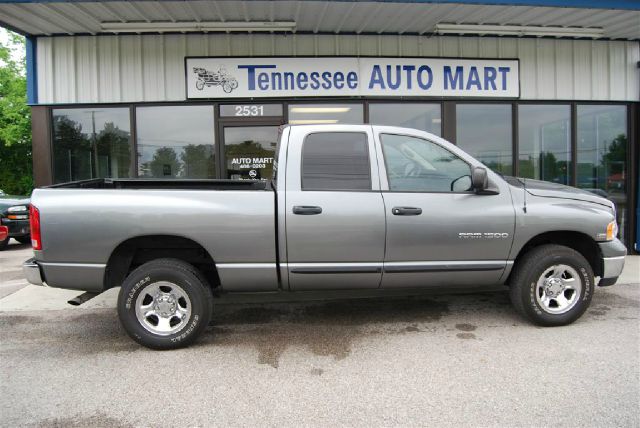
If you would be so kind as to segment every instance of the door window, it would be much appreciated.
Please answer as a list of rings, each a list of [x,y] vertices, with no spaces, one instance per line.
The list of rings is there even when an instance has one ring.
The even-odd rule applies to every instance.
[[[469,191],[471,187],[471,171],[469,165],[451,152],[432,142],[419,138],[401,135],[382,134],[381,139],[390,190],[400,192],[460,192]]]
[[[366,134],[350,132],[328,132],[310,134],[305,139],[302,150],[302,190],[371,190],[370,165]]]

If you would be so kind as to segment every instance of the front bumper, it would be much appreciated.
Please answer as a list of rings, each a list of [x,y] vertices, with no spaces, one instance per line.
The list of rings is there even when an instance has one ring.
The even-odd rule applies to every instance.
[[[602,272],[601,279],[598,285],[603,286],[614,285],[623,270],[625,262],[625,257],[627,253],[626,247],[617,239],[612,241],[599,243],[600,248],[602,255]]]
[[[9,237],[20,236],[25,236],[30,234],[30,225],[28,219],[24,220],[11,220],[6,218],[2,218],[1,223],[3,226],[7,226],[9,230]]]
[[[41,286],[45,285],[41,275],[40,267],[37,263],[33,257],[23,263],[23,272],[28,282],[32,284]]]

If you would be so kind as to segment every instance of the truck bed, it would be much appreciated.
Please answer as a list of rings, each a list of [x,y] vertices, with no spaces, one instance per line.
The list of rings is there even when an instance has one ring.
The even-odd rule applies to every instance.
[[[62,184],[33,190],[32,201],[39,210],[43,233],[43,249],[37,252],[37,258],[50,286],[99,292],[103,289],[106,266],[114,250],[131,240],[146,237],[160,239],[165,236],[173,236],[188,240],[202,247],[217,265],[219,277],[227,290],[241,290],[248,286],[274,291],[278,289],[277,273],[275,192],[268,181],[128,179],[96,179]],[[252,281],[248,281],[241,267],[247,264],[258,266]]]

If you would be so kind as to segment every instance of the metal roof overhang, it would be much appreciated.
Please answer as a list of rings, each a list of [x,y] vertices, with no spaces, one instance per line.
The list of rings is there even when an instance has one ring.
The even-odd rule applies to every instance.
[[[236,23],[259,23],[274,32],[280,32],[277,25],[269,27],[269,23],[295,23],[294,33],[355,34],[434,34],[437,24],[530,26],[598,29],[604,39],[640,40],[640,1],[636,0],[453,0],[394,0],[372,1],[350,0],[329,1],[257,0],[238,1],[172,0],[101,1],[53,0],[0,0],[0,25],[29,36],[73,35],[126,33],[129,24],[133,30],[158,26],[157,32],[171,32],[170,27],[181,28],[192,26],[197,32],[224,31],[225,23],[229,23],[230,31],[238,31]],[[198,23],[218,24],[213,31]],[[265,31],[251,27],[251,31]],[[112,28],[124,28],[117,31]]]

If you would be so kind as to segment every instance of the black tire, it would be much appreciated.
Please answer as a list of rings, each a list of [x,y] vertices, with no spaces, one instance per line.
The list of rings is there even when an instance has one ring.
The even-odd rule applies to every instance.
[[[591,267],[587,260],[578,252],[565,246],[548,244],[537,247],[525,254],[515,267],[510,282],[510,295],[512,303],[517,312],[537,325],[548,326],[560,326],[570,324],[582,316],[590,304],[594,290],[594,275]],[[561,310],[552,307],[548,309],[542,305],[536,295],[545,295],[544,291],[538,288],[537,283],[551,266],[562,265],[571,267],[577,273],[577,277],[581,282],[581,288],[579,292],[576,291],[577,298],[567,311],[563,313],[550,313],[549,310]]]
[[[154,260],[144,264],[136,269],[124,280],[119,294],[117,307],[119,318],[128,335],[134,340],[145,347],[161,350],[182,348],[190,345],[205,330],[209,323],[212,315],[213,298],[211,289],[205,278],[200,271],[193,266],[181,260],[168,258]],[[149,330],[154,319],[159,323],[157,316],[143,317],[141,321],[136,314],[136,305],[140,296],[143,304],[147,298],[156,303],[150,296],[152,287],[157,287],[160,282],[171,283],[166,292],[172,295],[176,285],[179,293],[184,293],[188,299],[184,300],[184,307],[188,307],[190,312],[186,318],[171,318],[170,323],[179,320],[182,325],[178,331],[164,335],[155,333]],[[141,297],[142,292],[147,293]]]
[[[0,241],[0,251],[3,251],[7,247],[10,240],[10,238],[8,237],[4,240]]]
[[[30,235],[26,235],[26,236],[15,237],[14,239],[16,239],[19,243],[24,244],[31,244],[31,239]]]

